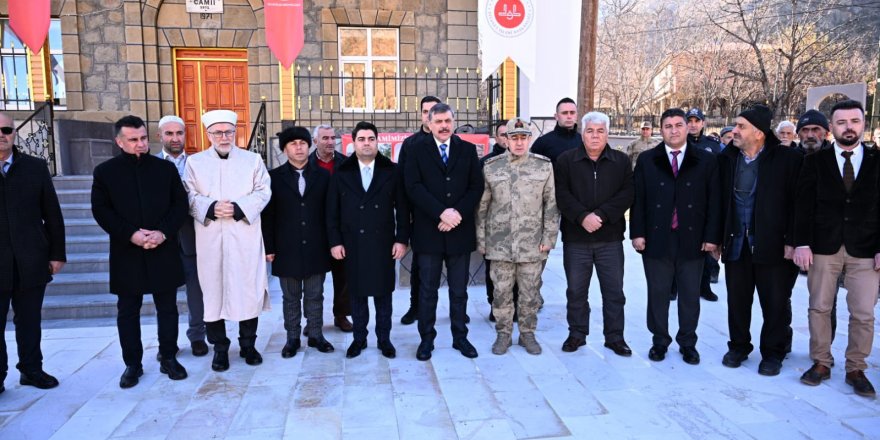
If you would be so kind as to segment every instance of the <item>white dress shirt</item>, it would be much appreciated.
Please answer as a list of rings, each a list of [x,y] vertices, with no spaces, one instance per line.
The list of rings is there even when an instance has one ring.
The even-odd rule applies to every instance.
[[[864,147],[860,144],[852,150],[853,154],[850,158],[853,168],[855,178],[857,178],[864,155]],[[846,151],[838,146],[835,141],[833,146],[838,167],[841,177],[843,176],[843,169],[845,160],[841,153]]]
[[[672,149],[667,144],[665,147],[667,155],[667,158],[671,166],[673,159],[672,151],[681,151],[677,158],[679,171],[681,169],[687,146],[686,144],[677,150]]]

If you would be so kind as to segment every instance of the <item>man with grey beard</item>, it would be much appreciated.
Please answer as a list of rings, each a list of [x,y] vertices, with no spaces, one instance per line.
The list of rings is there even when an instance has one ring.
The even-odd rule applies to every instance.
[[[828,121],[825,115],[817,110],[811,109],[802,114],[798,120],[796,131],[800,141],[800,145],[795,149],[805,154],[809,154],[823,148],[830,146],[830,143],[826,140],[829,129]]]

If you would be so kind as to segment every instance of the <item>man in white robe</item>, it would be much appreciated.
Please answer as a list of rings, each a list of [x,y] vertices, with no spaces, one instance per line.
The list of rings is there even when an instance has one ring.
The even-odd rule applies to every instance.
[[[258,317],[261,311],[269,309],[268,283],[264,248],[259,215],[271,198],[270,177],[260,156],[234,146],[237,114],[228,110],[215,110],[206,113],[201,117],[212,147],[190,157],[185,166],[184,183],[189,199],[190,212],[195,222],[198,274],[203,293],[204,311],[208,342],[214,346],[213,371],[226,371],[229,367],[228,351],[231,341],[226,337],[225,320],[239,321],[240,356],[250,365],[258,365],[263,361],[255,346]]]

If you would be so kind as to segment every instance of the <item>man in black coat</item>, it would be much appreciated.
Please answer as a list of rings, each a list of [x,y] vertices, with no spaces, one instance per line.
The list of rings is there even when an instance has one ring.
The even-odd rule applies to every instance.
[[[186,371],[177,361],[178,312],[176,302],[176,290],[185,282],[177,239],[178,232],[187,215],[187,197],[176,168],[170,163],[149,154],[147,131],[143,120],[135,116],[126,116],[115,122],[116,143],[123,150],[121,154],[95,167],[91,199],[93,216],[110,237],[110,291],[118,296],[117,326],[126,369],[120,380],[120,388],[134,387],[143,373],[142,362],[143,352],[140,324],[140,311],[145,293],[152,293],[156,310],[161,372],[174,381],[188,377]]]
[[[630,224],[632,243],[635,250],[642,253],[648,291],[648,327],[653,335],[653,345],[649,352],[649,360],[662,361],[672,340],[668,331],[669,294],[674,281],[677,285],[679,293],[678,311],[679,329],[676,339],[685,362],[698,365],[700,358],[695,346],[697,341],[696,331],[700,309],[700,282],[706,252],[714,252],[721,241],[720,185],[715,155],[687,144],[686,117],[683,109],[667,109],[661,116],[661,131],[663,142],[639,156],[634,173],[635,201],[630,213]]]
[[[439,98],[429,95],[422,98],[420,102],[420,110],[421,125],[418,131],[405,139],[401,145],[401,149],[397,158],[397,164],[401,171],[401,184],[403,184],[406,159],[407,155],[411,149],[419,145],[432,136],[428,123],[429,121],[428,116],[431,109],[435,105],[441,102]],[[410,265],[410,307],[401,318],[400,322],[405,325],[409,325],[418,320],[420,282],[418,258],[413,248]]]
[[[323,353],[334,352],[334,347],[323,336],[323,287],[326,273],[330,268],[326,229],[326,197],[330,176],[326,170],[309,163],[308,152],[311,145],[311,136],[305,127],[290,127],[279,133],[279,147],[288,158],[287,162],[270,171],[272,196],[261,216],[261,224],[267,261],[272,263],[272,274],[279,277],[282,291],[284,327],[287,334],[287,341],[281,352],[283,358],[293,357],[301,346],[301,318],[305,313],[308,329],[308,345]]]
[[[404,189],[401,185],[397,166],[389,159],[378,153],[377,128],[369,122],[359,122],[351,132],[356,152],[346,160],[332,179],[327,197],[327,229],[332,258],[345,261],[349,295],[352,303],[353,340],[346,353],[347,358],[356,358],[367,345],[367,325],[369,321],[368,297],[372,296],[376,314],[375,329],[378,347],[386,358],[395,358],[396,350],[390,340],[392,305],[392,294],[396,285],[395,262],[404,256],[409,238],[410,214]]]
[[[469,358],[477,357],[478,353],[467,339],[466,313],[470,255],[476,248],[476,234],[475,213],[484,188],[484,183],[475,145],[452,135],[454,112],[448,105],[440,103],[432,106],[428,118],[432,135],[413,147],[405,164],[406,189],[413,207],[413,220],[412,246],[419,262],[420,289],[419,306],[419,330],[421,341],[416,358],[423,361],[430,359],[436,332],[434,328],[442,267],[445,262],[450,304],[450,315],[453,347]]]
[[[57,379],[43,371],[41,345],[41,311],[46,285],[61,269],[66,261],[65,246],[65,233],[62,214],[55,190],[45,161],[22,153],[14,144],[16,133],[13,119],[0,112],[0,394],[5,390],[3,383],[7,375],[8,363],[6,342],[4,336],[10,303],[14,312],[15,331],[19,361],[16,366],[20,373],[20,384],[45,389],[57,387]]]
[[[759,374],[770,376],[779,374],[783,360],[790,350],[792,339],[791,280],[797,273],[797,269],[790,261],[793,256],[794,204],[798,174],[803,155],[793,149],[781,146],[771,128],[772,113],[766,106],[758,105],[741,113],[736,119],[733,131],[733,147],[726,148],[718,156],[724,227],[724,238],[721,255],[725,263],[728,308],[729,350],[723,357],[722,364],[732,368],[739,367],[752,350],[750,330],[754,294],[756,289],[762,310],[763,324],[760,336],[760,350],[762,358],[758,370]]]
[[[577,121],[577,107],[575,101],[570,98],[566,97],[557,102],[555,117],[556,121],[556,125],[553,130],[541,136],[535,141],[530,150],[533,153],[539,154],[549,158],[555,164],[557,157],[564,152],[576,148],[583,148],[582,138],[578,130]]]
[[[691,108],[687,113],[688,143],[700,149],[710,152],[717,155],[721,150],[720,144],[718,140],[704,134],[705,117],[701,109],[697,108]],[[713,255],[707,254],[705,260],[701,281],[700,292],[702,298],[712,302],[718,301],[718,296],[711,289],[710,283],[717,282],[720,269],[718,262]],[[677,289],[673,288],[673,296],[677,294]]]
[[[866,148],[861,141],[865,128],[864,109],[858,101],[847,100],[835,104],[831,112],[831,126],[835,141],[832,147],[805,156],[799,177],[794,238],[796,249],[793,261],[804,270],[808,270],[810,351],[813,366],[802,375],[801,382],[814,387],[830,377],[831,357],[831,324],[829,316],[837,289],[837,279],[841,272],[845,271],[846,300],[850,314],[848,327],[849,339],[846,351],[846,382],[860,396],[875,397],[875,390],[863,372],[868,368],[866,360],[872,349],[874,334],[874,308],[877,301],[880,272],[880,151]]]
[[[318,167],[328,172],[331,177],[347,157],[336,150],[336,142],[338,138],[333,127],[327,124],[322,124],[315,127],[311,137],[316,149],[308,157],[310,166]],[[333,286],[333,306],[334,326],[346,333],[353,331],[352,325],[348,318],[351,314],[351,303],[347,291],[345,275],[343,262],[328,257]],[[305,335],[309,336],[306,329]]]

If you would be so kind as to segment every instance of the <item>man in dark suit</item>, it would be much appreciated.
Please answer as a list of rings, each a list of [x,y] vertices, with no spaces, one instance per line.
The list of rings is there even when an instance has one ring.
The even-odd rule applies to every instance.
[[[187,306],[189,311],[187,337],[190,341],[193,356],[205,356],[208,352],[208,347],[205,341],[206,335],[206,329],[204,321],[204,307],[201,288],[198,278],[194,228],[192,216],[187,216],[178,234],[178,240],[180,247],[180,254],[183,265],[186,283]],[[161,118],[158,125],[160,142],[163,149],[155,155],[175,165],[182,180],[188,155],[185,150],[185,122],[177,116],[170,115]]]
[[[309,164],[327,171],[331,177],[347,157],[336,150],[336,142],[338,138],[333,127],[326,124],[322,124],[315,127],[312,134],[312,140],[315,146],[314,150],[309,156]],[[334,326],[346,333],[353,331],[352,325],[348,318],[351,314],[351,303],[347,291],[345,275],[343,262],[328,257],[333,285],[333,304]],[[305,335],[309,336],[306,330]]]
[[[404,174],[407,192],[413,206],[413,222],[412,245],[418,260],[420,281],[419,304],[419,329],[421,343],[417,351],[417,359],[424,361],[430,359],[436,332],[434,328],[442,266],[445,262],[450,304],[450,313],[453,347],[469,358],[477,358],[478,352],[467,339],[466,313],[470,255],[476,248],[475,212],[484,188],[483,179],[475,145],[453,136],[454,112],[448,105],[440,103],[433,106],[428,115],[431,138],[425,138],[408,153]]]
[[[65,233],[61,209],[45,161],[22,153],[14,144],[16,133],[13,119],[0,112],[0,394],[5,390],[4,383],[9,365],[4,335],[10,303],[14,312],[15,331],[19,361],[16,366],[20,373],[20,384],[46,389],[58,386],[57,379],[43,371],[41,345],[41,311],[46,285],[61,269],[66,261],[65,246]]]
[[[770,376],[778,375],[785,357],[790,350],[792,339],[791,280],[797,273],[797,269],[790,261],[793,255],[794,204],[797,180],[803,155],[795,150],[781,146],[771,127],[772,112],[766,106],[758,105],[743,112],[736,118],[731,148],[725,148],[718,156],[721,185],[724,240],[721,255],[725,263],[728,308],[729,350],[723,357],[722,364],[733,369],[739,367],[753,349],[750,331],[753,300],[756,288],[762,311],[763,325],[760,337],[760,351],[762,359],[758,368],[759,374]]]
[[[118,298],[117,325],[123,357],[126,367],[119,384],[122,389],[135,386],[143,372],[142,364],[143,348],[141,340],[140,313],[144,295],[152,292],[156,309],[161,371],[174,381],[188,377],[186,371],[177,361],[178,312],[176,302],[176,289],[184,283],[183,265],[180,258],[177,234],[187,215],[187,196],[176,169],[172,164],[149,154],[147,130],[143,120],[135,116],[126,116],[115,122],[116,142],[123,153],[95,167],[91,199],[93,216],[110,237],[110,289]]]
[[[668,314],[673,281],[677,284],[679,295],[678,307],[679,329],[676,339],[685,362],[694,365],[700,362],[699,354],[695,347],[697,340],[696,330],[700,311],[700,284],[706,252],[714,252],[721,241],[720,196],[717,162],[713,153],[692,146],[687,143],[686,117],[684,111],[678,108],[666,110],[661,116],[661,131],[663,142],[639,156],[634,173],[635,201],[630,214],[630,224],[632,244],[636,251],[642,253],[648,291],[648,327],[653,335],[653,345],[649,352],[649,360],[662,361],[672,340],[668,331]]]
[[[396,350],[390,340],[392,305],[392,293],[395,287],[395,261],[404,257],[409,239],[410,215],[404,189],[401,185],[397,167],[391,160],[378,153],[377,128],[369,122],[359,122],[351,132],[356,152],[346,160],[332,179],[327,198],[327,226],[332,258],[345,261],[349,293],[351,298],[354,338],[346,353],[347,358],[357,357],[367,346],[367,325],[369,321],[368,297],[372,296],[376,314],[375,329],[378,347],[386,358],[395,358]]]
[[[421,124],[420,129],[415,133],[405,139],[398,154],[397,163],[401,171],[401,181],[403,181],[403,173],[408,152],[412,147],[420,144],[425,140],[431,138],[431,131],[428,124],[428,116],[431,109],[435,105],[441,102],[439,98],[430,95],[422,98],[420,102],[420,111]],[[405,325],[409,325],[413,323],[418,319],[419,301],[419,288],[420,282],[418,257],[413,249],[410,265],[410,307],[401,318],[400,322]]]
[[[871,352],[874,334],[874,308],[877,301],[880,272],[880,151],[866,148],[861,141],[865,128],[864,109],[858,101],[847,100],[835,104],[831,112],[831,129],[835,140],[832,147],[805,156],[798,182],[795,228],[795,264],[808,271],[809,304],[810,356],[814,365],[801,376],[801,382],[814,386],[829,378],[832,363],[830,314],[840,272],[845,271],[846,300],[849,312],[849,340],[845,355],[846,382],[859,396],[874,397],[876,392],[864,373],[868,366],[865,360]]]
[[[287,341],[281,352],[283,358],[293,357],[301,346],[301,318],[305,313],[308,329],[308,345],[323,353],[334,352],[334,347],[323,336],[323,288],[326,272],[330,269],[325,217],[326,197],[330,176],[326,170],[309,163],[310,133],[305,127],[290,127],[279,133],[279,147],[289,160],[285,163],[270,171],[272,197],[260,216],[267,261],[272,263],[272,274],[279,277],[282,291],[284,327],[287,333]]]

